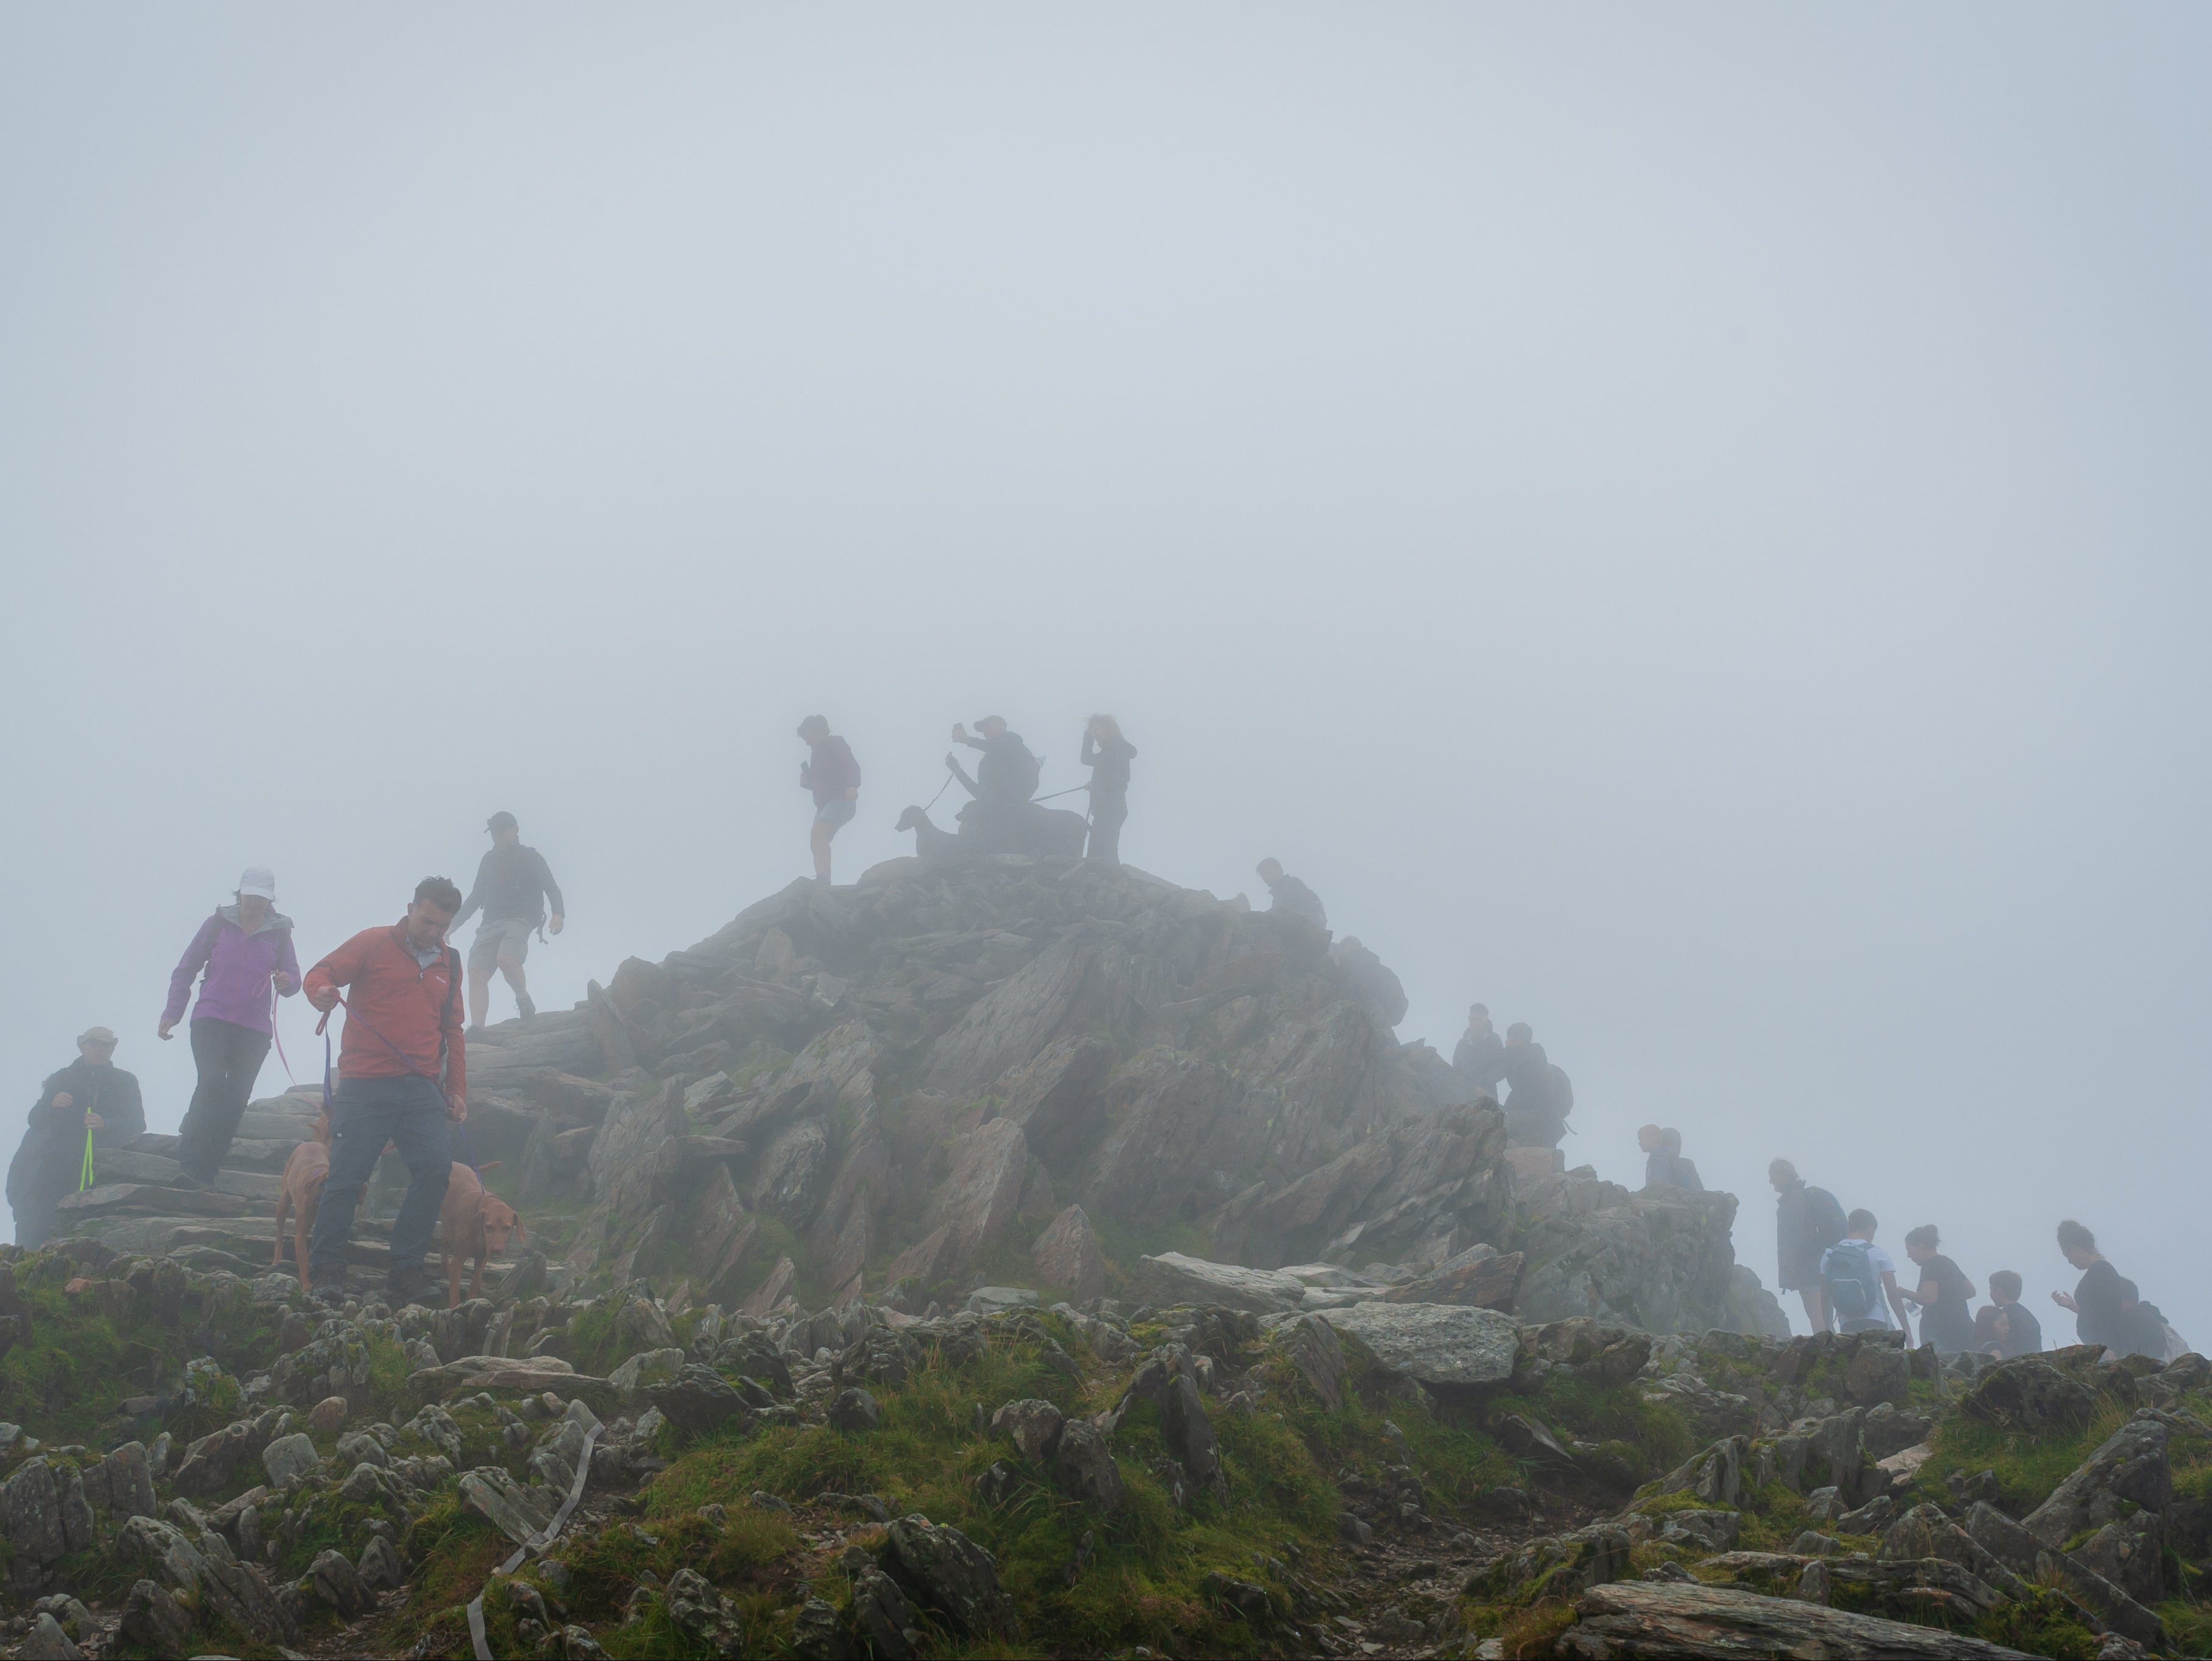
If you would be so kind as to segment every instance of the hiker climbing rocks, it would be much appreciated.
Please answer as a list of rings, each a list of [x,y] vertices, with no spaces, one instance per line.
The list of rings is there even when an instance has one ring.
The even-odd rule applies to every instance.
[[[557,936],[565,926],[563,897],[542,854],[520,843],[516,816],[502,810],[486,821],[495,845],[484,854],[470,894],[451,922],[457,928],[481,909],[483,916],[468,958],[468,1005],[472,1031],[481,1036],[488,1013],[489,979],[495,966],[514,992],[520,1018],[526,1025],[535,1018],[535,1006],[528,995],[524,964],[532,932],[545,925]]]
[[[168,1041],[185,1011],[196,977],[200,986],[190,1023],[190,1039],[198,1080],[180,1127],[177,1159],[183,1170],[176,1186],[198,1189],[212,1182],[229,1147],[272,1041],[275,996],[296,995],[301,980],[292,938],[293,921],[275,910],[274,874],[265,867],[248,867],[241,875],[232,904],[218,907],[197,932],[174,970],[157,1036]]]
[[[1976,1312],[1974,1323],[1974,1347],[1978,1352],[2008,1360],[2021,1354],[2042,1353],[2044,1346],[2039,1323],[2021,1302],[2022,1278],[2016,1271],[1999,1270],[1991,1272],[1989,1281],[1990,1303]]]
[[[1271,891],[1270,910],[1303,917],[1325,931],[1328,927],[1326,911],[1317,894],[1302,880],[1285,873],[1279,861],[1270,856],[1261,861],[1255,869]]]
[[[1953,1260],[1939,1252],[1940,1233],[1934,1225],[1924,1225],[1909,1231],[1905,1239],[1908,1256],[1917,1268],[1917,1286],[1900,1295],[1921,1308],[1919,1339],[1923,1344],[1933,1343],[1940,1354],[1961,1353],[1973,1349],[1974,1329],[1968,1306],[1978,1291]]]
[[[1455,1047],[1451,1066],[1479,1094],[1497,1100],[1498,1088],[1504,1077],[1504,1041],[1492,1026],[1489,1012],[1483,1003],[1470,1005],[1467,1028]]]
[[[1895,1329],[1905,1332],[1910,1343],[1911,1329],[1905,1294],[1898,1286],[1894,1262],[1886,1250],[1874,1244],[1879,1221],[1870,1211],[1860,1208],[1848,1214],[1845,1237],[1822,1254],[1819,1269],[1823,1294],[1842,1334],[1892,1329],[1891,1314],[1895,1314]]]
[[[458,887],[444,877],[424,878],[399,922],[361,932],[308,970],[305,983],[308,1001],[326,1015],[341,1002],[341,989],[349,989],[335,1099],[330,1170],[311,1244],[310,1267],[314,1295],[326,1303],[343,1298],[348,1235],[359,1196],[387,1142],[394,1144],[411,1177],[390,1237],[389,1300],[395,1305],[431,1295],[422,1262],[448,1186],[453,1156],[448,1123],[465,1118],[465,1043],[459,1005],[459,963],[446,936],[462,901]]]
[[[1119,866],[1118,839],[1127,814],[1127,793],[1131,774],[1130,763],[1138,752],[1124,738],[1115,716],[1097,713],[1086,724],[1079,760],[1092,770],[1089,785],[1090,828],[1086,857],[1109,865]]]
[[[58,1202],[81,1188],[88,1135],[94,1147],[116,1147],[144,1133],[145,1123],[139,1083],[133,1074],[112,1065],[117,1035],[105,1026],[94,1026],[78,1037],[79,1058],[45,1080],[40,1101],[29,1112],[24,1136],[8,1171],[5,1193],[15,1216],[16,1244],[35,1248],[55,1233]]]
[[[809,758],[799,767],[799,788],[811,790],[816,808],[810,835],[817,883],[825,888],[831,885],[831,842],[838,829],[854,818],[861,773],[847,740],[831,733],[826,716],[812,715],[801,721],[796,734],[810,746]]]
[[[1839,1203],[1829,1190],[1807,1185],[1790,1160],[1778,1158],[1770,1162],[1770,1181],[1778,1194],[1778,1287],[1784,1291],[1799,1291],[1812,1332],[1832,1329],[1832,1317],[1820,1282],[1820,1268],[1823,1253],[1846,1235],[1847,1221]]]
[[[1563,1070],[1550,1062],[1541,1045],[1534,1041],[1530,1025],[1518,1021],[1508,1027],[1501,1060],[1510,1094],[1502,1104],[1506,1114],[1509,1147],[1556,1147],[1565,1134],[1573,1104],[1571,1086]]]

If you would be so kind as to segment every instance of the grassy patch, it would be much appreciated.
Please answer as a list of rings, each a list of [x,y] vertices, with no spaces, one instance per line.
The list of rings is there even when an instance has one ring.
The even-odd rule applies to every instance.
[[[1948,1497],[1944,1479],[1954,1471],[1971,1475],[1987,1469],[1996,1471],[2003,1508],[2018,1516],[2039,1505],[2106,1439],[2130,1418],[2130,1413],[2116,1402],[2104,1401],[2087,1427],[2075,1434],[2035,1438],[2014,1433],[1954,1412],[1941,1419],[1930,1439],[1935,1453],[1919,1471],[1915,1489],[1919,1497],[1940,1500]]]

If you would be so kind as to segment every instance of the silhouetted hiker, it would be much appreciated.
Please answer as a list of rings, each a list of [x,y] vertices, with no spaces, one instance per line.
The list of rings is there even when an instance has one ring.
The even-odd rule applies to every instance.
[[[979,804],[989,807],[1012,807],[1030,802],[1036,788],[1042,766],[1018,734],[1010,731],[1004,718],[992,715],[976,722],[977,736],[969,736],[963,724],[954,724],[951,741],[981,751],[975,776],[971,778],[951,752],[945,757],[946,765]]]
[[[528,995],[524,966],[532,932],[545,924],[557,936],[565,923],[563,897],[542,854],[520,843],[517,820],[510,812],[495,812],[486,823],[495,845],[483,855],[470,894],[451,922],[456,928],[481,909],[483,916],[468,958],[469,1013],[473,1030],[481,1034],[488,1013],[489,981],[495,966],[514,992],[520,1017],[526,1025],[535,1018],[535,1006]]]
[[[825,716],[816,715],[804,718],[796,734],[810,745],[810,756],[799,770],[799,787],[811,791],[816,808],[810,838],[817,884],[825,888],[831,885],[831,842],[837,830],[854,818],[861,771],[846,740],[832,733]]]
[[[1839,1202],[1826,1189],[1807,1185],[1790,1160],[1778,1158],[1770,1162],[1770,1181],[1778,1194],[1778,1284],[1781,1290],[1799,1292],[1813,1332],[1832,1329],[1833,1317],[1820,1282],[1820,1269],[1822,1254],[1845,1236],[1848,1225]]]
[[[1564,1071],[1551,1062],[1527,1023],[1516,1022],[1508,1027],[1501,1058],[1509,1093],[1502,1104],[1506,1113],[1510,1146],[1556,1147],[1564,1135],[1573,1103],[1571,1086]]]
[[[2118,1283],[2120,1296],[2120,1342],[2112,1347],[2120,1355],[2140,1354],[2162,1361],[2179,1358],[2188,1348],[2166,1322],[2156,1306],[2141,1299],[2136,1283],[2123,1277]]]
[[[1898,1287],[1894,1263],[1887,1250],[1873,1243],[1879,1222],[1872,1212],[1860,1208],[1848,1214],[1846,1236],[1823,1254],[1819,1269],[1826,1303],[1838,1319],[1838,1330],[1844,1333],[1891,1329],[1893,1311],[1895,1328],[1911,1335],[1905,1295]]]
[[[1092,770],[1090,785],[1090,830],[1086,857],[1118,867],[1118,839],[1127,816],[1131,762],[1138,750],[1123,738],[1116,719],[1109,714],[1091,715],[1085,729],[1079,760]]]
[[[1968,1306],[1978,1293],[1972,1283],[1950,1258],[1940,1253],[1940,1236],[1935,1225],[1924,1225],[1909,1231],[1905,1238],[1906,1254],[1918,1269],[1917,1287],[1901,1295],[1921,1308],[1919,1342],[1935,1345],[1939,1353],[1964,1353],[1974,1348],[1974,1323]]]
[[[2039,1323],[2021,1302],[2022,1277],[2015,1271],[1999,1270],[1991,1272],[1989,1281],[1990,1303],[1975,1313],[1974,1348],[2002,1359],[2042,1352],[2043,1342]]]
[[[1479,1002],[1470,1006],[1467,1029],[1456,1045],[1451,1062],[1455,1070],[1480,1093],[1497,1100],[1498,1086],[1504,1079],[1504,1042],[1492,1025],[1486,1006]]]
[[[1677,1129],[1667,1128],[1662,1131],[1662,1149],[1673,1164],[1674,1185],[1689,1191],[1704,1192],[1702,1181],[1694,1163],[1683,1156],[1681,1134]]]
[[[347,1241],[358,1197],[388,1141],[395,1145],[411,1177],[390,1241],[389,1301],[395,1305],[428,1296],[434,1288],[422,1265],[451,1177],[452,1152],[448,1123],[465,1119],[465,1043],[459,1005],[459,962],[446,937],[462,897],[449,879],[424,878],[399,922],[360,932],[308,970],[305,984],[309,1002],[326,1013],[340,1002],[340,988],[350,988],[339,1062],[328,1175],[309,1250],[312,1290],[325,1304],[343,1299]]]
[[[1279,861],[1271,856],[1260,861],[1255,869],[1270,891],[1271,903],[1267,910],[1300,916],[1325,930],[1328,927],[1325,910],[1317,894],[1300,879],[1286,874]]]
[[[198,931],[173,972],[167,1004],[156,1035],[167,1041],[184,1013],[196,977],[201,983],[190,1024],[191,1043],[198,1074],[197,1086],[180,1128],[177,1159],[183,1170],[176,1186],[198,1189],[211,1182],[228,1149],[273,1038],[273,993],[290,996],[300,990],[301,978],[292,939],[292,921],[274,910],[274,874],[264,867],[249,867],[243,873],[232,904],[217,908]]]
[[[138,1081],[132,1074],[112,1066],[117,1036],[105,1026],[94,1026],[78,1037],[79,1058],[45,1080],[40,1100],[27,1116],[25,1134],[7,1173],[6,1195],[14,1214],[17,1245],[35,1248],[55,1233],[58,1202],[79,1189],[88,1134],[94,1147],[119,1146],[144,1133],[145,1120]]]
[[[2059,1224],[2056,1237],[2060,1250],[2069,1263],[2083,1273],[2073,1293],[2053,1291],[2052,1301],[2076,1314],[2077,1341],[2114,1348],[2124,1338],[2120,1292],[2121,1279],[2116,1269],[2098,1251],[2094,1233],[2080,1222],[2069,1219]]]
[[[1638,1138],[1639,1148],[1646,1153],[1644,1183],[1645,1188],[1674,1185],[1673,1159],[1664,1150],[1662,1128],[1654,1123],[1638,1128]]]

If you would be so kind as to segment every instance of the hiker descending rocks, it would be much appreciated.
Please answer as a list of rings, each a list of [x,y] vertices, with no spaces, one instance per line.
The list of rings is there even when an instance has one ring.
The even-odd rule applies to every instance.
[[[133,1074],[112,1065],[117,1037],[109,1028],[95,1025],[78,1037],[79,1058],[46,1078],[7,1176],[6,1195],[14,1214],[18,1246],[34,1247],[55,1233],[58,1202],[81,1187],[88,1135],[94,1148],[118,1147],[144,1133],[145,1119],[138,1081]]]
[[[1935,1225],[1924,1225],[1909,1231],[1905,1238],[1906,1253],[1917,1269],[1914,1288],[1901,1293],[1905,1299],[1921,1307],[1919,1342],[1934,1344],[1941,1354],[1963,1353],[1973,1348],[1973,1322],[1968,1307],[1978,1291],[1953,1260],[1939,1252],[1940,1235]]]
[[[1089,718],[1079,760],[1092,770],[1089,785],[1090,831],[1086,856],[1110,865],[1119,865],[1119,835],[1127,815],[1127,793],[1131,774],[1130,763],[1138,752],[1124,738],[1115,717],[1098,713]]]
[[[1895,1329],[1911,1334],[1905,1294],[1898,1286],[1894,1262],[1886,1250],[1874,1244],[1879,1221],[1870,1211],[1859,1208],[1848,1214],[1845,1237],[1823,1253],[1819,1269],[1824,1296],[1841,1334],[1891,1329],[1893,1311]]]
[[[200,989],[190,1020],[190,1037],[198,1080],[179,1132],[179,1187],[199,1188],[211,1183],[229,1147],[272,1041],[275,996],[294,996],[301,988],[290,919],[276,911],[274,873],[258,866],[243,871],[233,904],[217,908],[198,931],[173,973],[168,999],[156,1033],[167,1041],[184,1013],[196,977]]]
[[[1270,891],[1271,903],[1267,910],[1300,916],[1325,930],[1328,927],[1326,911],[1318,896],[1304,881],[1286,873],[1279,861],[1271,856],[1261,860],[1255,869]]]
[[[495,966],[514,992],[519,1014],[526,1025],[535,1017],[535,1007],[527,992],[524,964],[532,932],[546,925],[557,936],[565,926],[565,909],[561,891],[542,854],[520,843],[515,815],[501,810],[486,822],[495,845],[483,855],[471,892],[451,922],[456,928],[480,910],[483,916],[468,956],[469,1011],[472,1028],[481,1034],[488,1013],[489,982]]]
[[[845,739],[832,733],[825,715],[813,715],[802,720],[796,734],[810,746],[809,758],[800,765],[799,786],[811,792],[815,809],[810,836],[817,883],[826,888],[831,885],[831,843],[837,830],[854,817],[861,776],[859,764]]]
[[[1504,1075],[1504,1042],[1492,1025],[1486,1005],[1476,1002],[1469,1007],[1468,1027],[1455,1046],[1451,1064],[1465,1082],[1474,1087],[1478,1095],[1486,1096],[1495,1102]]]
[[[449,1123],[465,1118],[465,1041],[459,1013],[459,956],[445,941],[462,897],[449,879],[431,876],[419,884],[406,913],[397,924],[362,930],[310,969],[305,977],[307,1000],[327,1016],[348,988],[329,1172],[311,1244],[310,1267],[314,1293],[328,1303],[343,1297],[348,1236],[357,1198],[387,1142],[394,1144],[411,1177],[392,1232],[389,1300],[395,1305],[424,1297],[431,1288],[422,1263],[448,1185],[452,1159]]]
[[[1770,1162],[1770,1182],[1777,1191],[1778,1286],[1781,1291],[1799,1291],[1812,1331],[1832,1330],[1833,1322],[1820,1281],[1820,1267],[1823,1253],[1844,1237],[1848,1224],[1839,1202],[1827,1189],[1807,1185],[1790,1160],[1778,1158]]]
[[[1507,1030],[1502,1060],[1509,1094],[1501,1104],[1505,1111],[1509,1143],[1512,1147],[1556,1147],[1564,1135],[1573,1104],[1571,1086],[1564,1070],[1550,1062],[1542,1046],[1534,1040],[1532,1029],[1526,1022],[1515,1022]]]

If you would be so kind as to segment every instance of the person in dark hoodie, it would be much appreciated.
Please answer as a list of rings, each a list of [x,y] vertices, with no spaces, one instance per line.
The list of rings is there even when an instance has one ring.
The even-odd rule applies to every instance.
[[[1486,1005],[1476,1003],[1469,1007],[1468,1026],[1453,1052],[1452,1065],[1462,1080],[1480,1095],[1497,1100],[1499,1085],[1504,1078],[1504,1041],[1493,1028]]]
[[[1832,1329],[1834,1320],[1819,1272],[1824,1253],[1846,1236],[1848,1220],[1840,1204],[1830,1191],[1807,1184],[1790,1159],[1778,1158],[1770,1163],[1770,1181],[1778,1194],[1778,1286],[1782,1291],[1798,1290],[1813,1333]]]
[[[264,867],[249,867],[243,873],[232,905],[220,907],[202,925],[173,973],[168,1000],[156,1033],[167,1041],[185,1011],[196,977],[200,989],[189,1026],[198,1081],[179,1133],[179,1188],[200,1188],[212,1183],[235,1133],[273,1039],[275,997],[297,995],[301,985],[290,919],[274,910],[274,874]]]
[[[1092,771],[1089,785],[1090,828],[1086,857],[1109,865],[1119,866],[1118,838],[1127,815],[1127,793],[1130,779],[1130,764],[1138,752],[1124,738],[1115,716],[1100,713],[1091,717],[1085,730],[1079,760]]]
[[[1551,1063],[1528,1023],[1516,1022],[1507,1029],[1503,1053],[1504,1074],[1510,1092],[1504,1102],[1510,1147],[1556,1147],[1564,1135],[1572,1104],[1571,1089],[1563,1071]]]
[[[15,1217],[17,1245],[28,1249],[40,1244],[57,1232],[58,1203],[80,1187],[88,1135],[95,1148],[118,1147],[144,1134],[145,1123],[142,1096],[137,1077],[112,1063],[118,1038],[110,1029],[96,1025],[78,1037],[79,1059],[46,1079],[39,1103],[29,1111],[24,1136],[8,1171],[5,1192]]]

